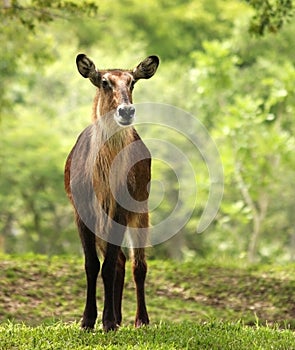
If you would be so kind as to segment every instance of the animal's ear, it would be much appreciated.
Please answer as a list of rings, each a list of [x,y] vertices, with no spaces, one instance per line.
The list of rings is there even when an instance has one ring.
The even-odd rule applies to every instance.
[[[148,79],[152,77],[155,73],[158,67],[159,63],[159,57],[157,56],[149,56],[143,60],[133,71],[133,76],[135,80],[142,79]]]
[[[94,63],[84,54],[79,54],[76,58],[76,62],[79,73],[85,78],[89,78],[92,83],[96,86],[99,86],[101,78],[101,74],[97,71]]]

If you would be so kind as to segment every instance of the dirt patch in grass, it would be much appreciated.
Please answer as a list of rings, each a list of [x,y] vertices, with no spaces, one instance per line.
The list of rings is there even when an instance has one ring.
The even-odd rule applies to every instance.
[[[149,266],[149,272],[147,280],[147,300],[150,317],[153,322],[165,321],[207,321],[212,318],[233,321],[241,320],[246,324],[278,324],[283,327],[295,328],[295,302],[294,297],[295,283],[294,264],[279,268],[270,266],[266,267],[259,266],[248,268],[234,267],[205,264],[178,264],[174,262],[150,261]],[[60,257],[49,258],[41,256],[17,257],[6,257],[0,258],[0,322],[9,319],[34,325],[43,322],[59,319],[66,322],[80,320],[83,311],[85,295],[85,278],[82,259],[78,258]],[[124,324],[132,324],[136,306],[134,288],[129,264],[127,270],[123,306]],[[102,298],[102,285],[100,277],[98,283],[98,306],[101,316]]]

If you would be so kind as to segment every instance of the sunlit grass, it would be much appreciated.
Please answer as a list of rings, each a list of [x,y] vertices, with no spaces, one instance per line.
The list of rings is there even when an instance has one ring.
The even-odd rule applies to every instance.
[[[156,350],[165,349],[169,350],[178,349],[240,349],[238,350],[247,349],[290,349],[294,348],[295,337],[293,332],[288,330],[278,330],[266,327],[252,327],[243,326],[239,321],[237,324],[215,321],[203,323],[194,323],[190,322],[176,323],[162,323],[140,329],[135,329],[132,327],[122,327],[116,332],[103,333],[100,329],[93,332],[85,332],[80,329],[77,323],[54,323],[50,325],[42,325],[35,327],[30,327],[23,324],[17,324],[9,322],[0,325],[0,349],[16,349],[21,350],[44,349],[66,350],[73,349],[77,350],[88,349],[151,349]]]

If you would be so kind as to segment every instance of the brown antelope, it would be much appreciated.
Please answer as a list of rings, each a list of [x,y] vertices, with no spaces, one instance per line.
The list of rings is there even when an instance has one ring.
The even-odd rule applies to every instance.
[[[135,326],[148,325],[149,319],[145,302],[145,290],[144,286],[147,269],[144,248],[147,242],[149,219],[147,202],[149,193],[151,156],[147,148],[132,125],[135,115],[135,108],[132,103],[132,93],[134,85],[139,79],[150,79],[156,71],[159,64],[159,57],[150,55],[133,70],[112,69],[108,70],[97,70],[93,62],[85,54],[79,54],[76,59],[77,68],[82,76],[89,79],[96,86],[97,90],[93,106],[93,123],[81,133],[75,145],[67,158],[65,169],[65,186],[67,194],[74,207],[76,221],[85,256],[85,267],[87,282],[86,302],[81,327],[85,329],[93,329],[97,318],[96,293],[96,284],[100,266],[97,250],[105,257],[102,267],[102,276],[104,287],[104,306],[102,318],[103,327],[104,331],[115,330],[121,323],[122,317],[121,308],[125,271],[126,258],[122,250],[122,244],[127,226],[133,232],[131,245],[133,273],[136,288],[137,306]],[[135,204],[128,208],[129,195]]]

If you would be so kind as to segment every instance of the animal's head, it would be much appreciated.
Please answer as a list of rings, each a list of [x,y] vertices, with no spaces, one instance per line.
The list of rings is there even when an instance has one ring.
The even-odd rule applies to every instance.
[[[96,69],[95,64],[84,54],[79,54],[76,59],[77,69],[84,78],[89,78],[92,83],[99,89],[99,112],[101,116],[113,116],[118,124],[122,126],[126,126],[132,124],[135,114],[135,108],[132,103],[132,94],[135,83],[141,79],[150,79],[155,73],[159,64],[159,58],[156,56],[149,56],[137,65],[137,67],[132,70],[111,69],[107,70],[100,70]]]

